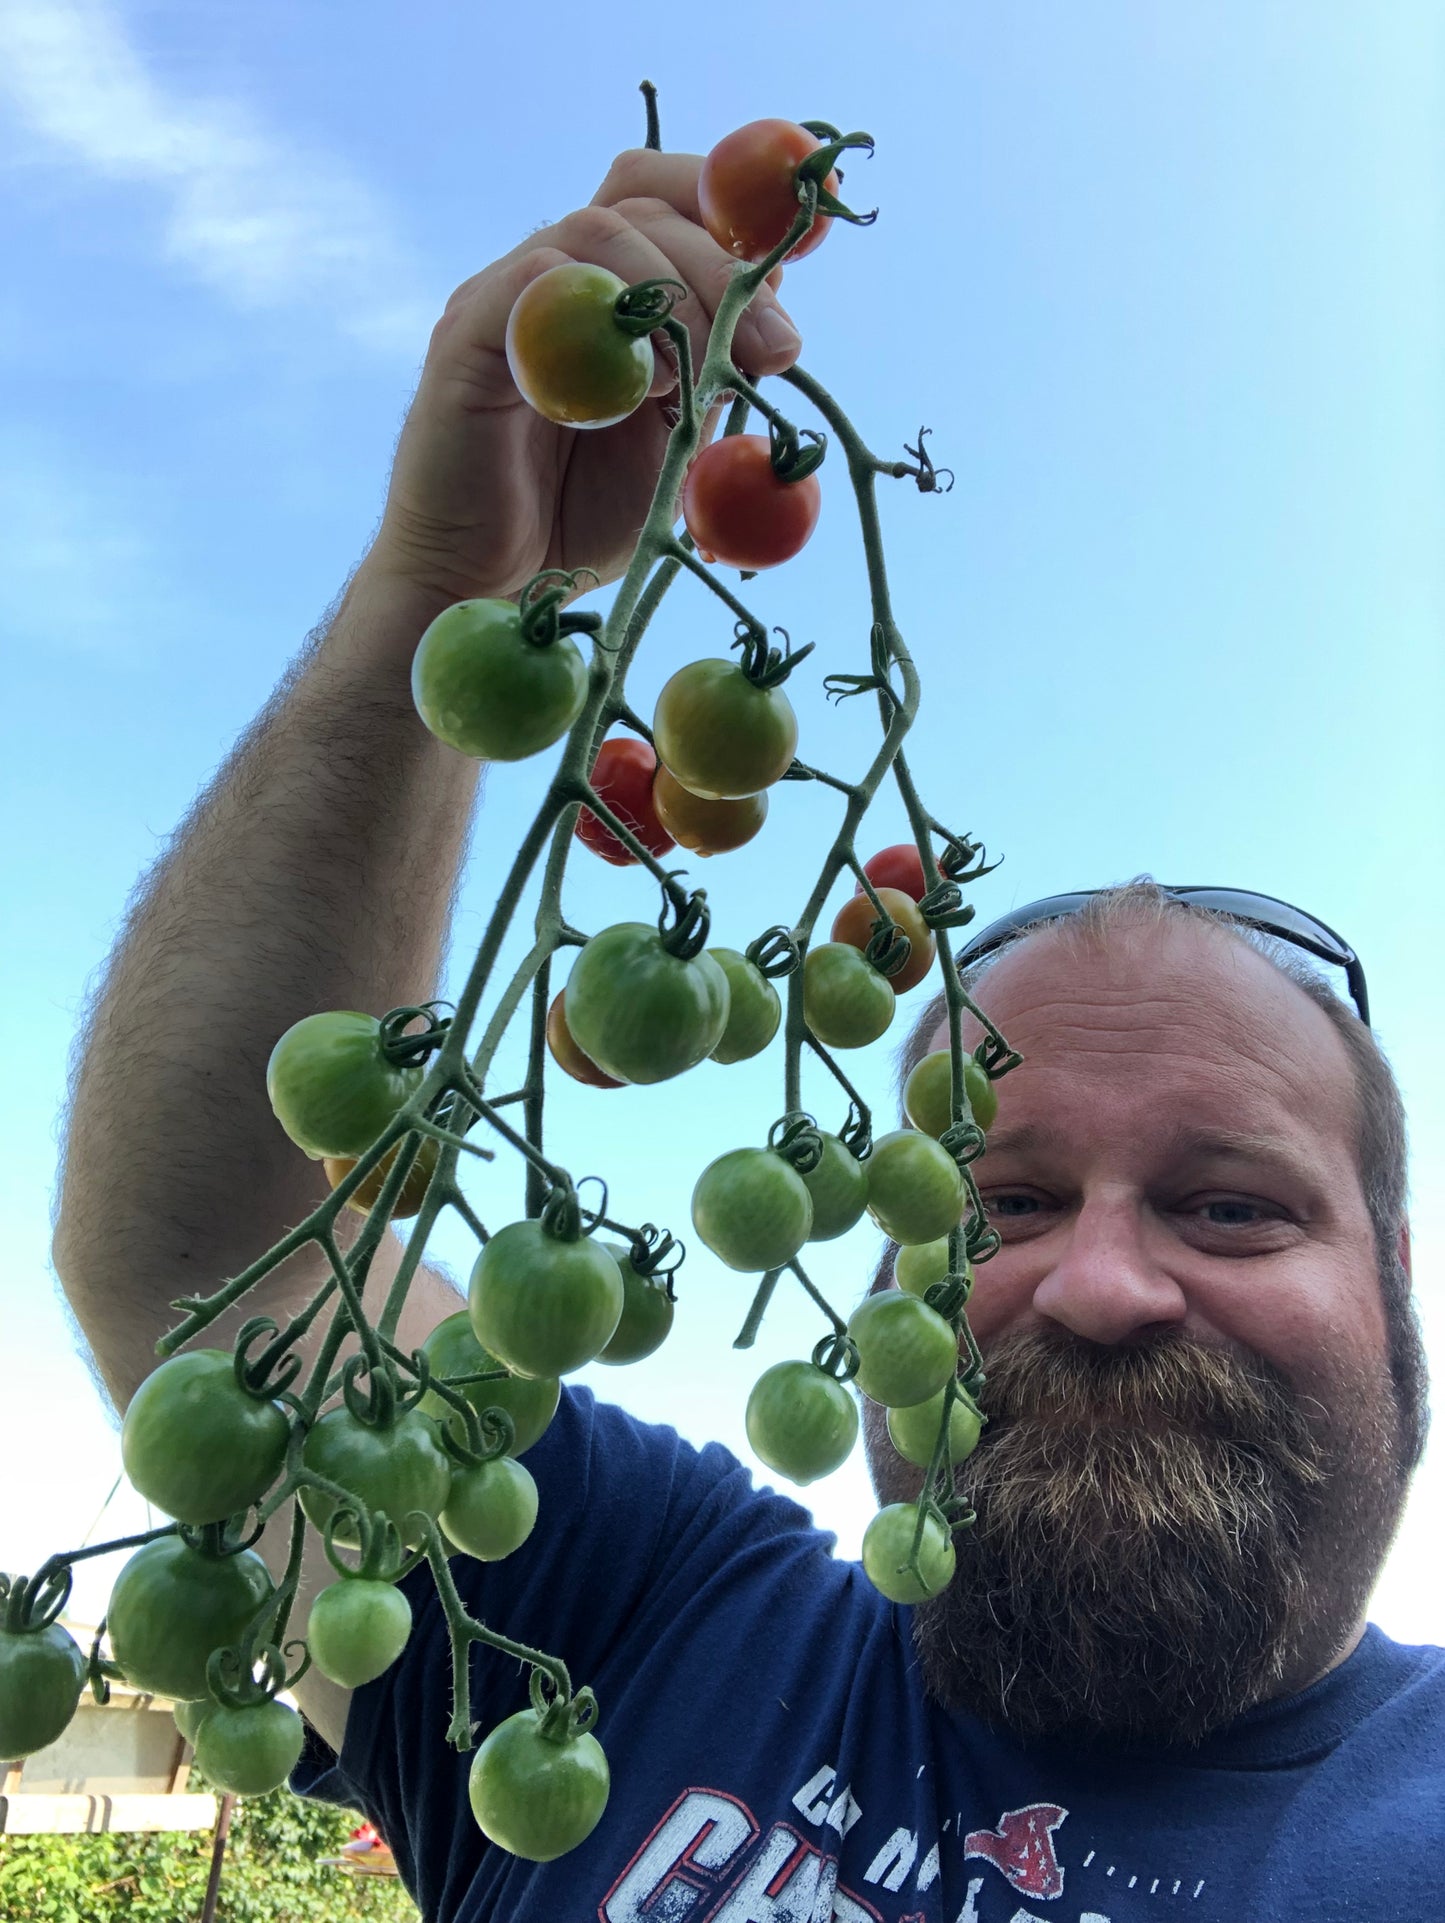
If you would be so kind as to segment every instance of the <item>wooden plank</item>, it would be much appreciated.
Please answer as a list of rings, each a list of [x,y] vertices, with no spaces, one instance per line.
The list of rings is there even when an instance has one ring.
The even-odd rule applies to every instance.
[[[212,1828],[217,1818],[217,1799],[211,1795],[175,1794],[96,1796],[22,1793],[0,1796],[0,1834],[76,1834],[112,1831],[186,1831]]]

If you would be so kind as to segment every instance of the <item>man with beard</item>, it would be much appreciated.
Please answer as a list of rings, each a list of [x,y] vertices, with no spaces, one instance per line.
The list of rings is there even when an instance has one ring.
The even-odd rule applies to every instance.
[[[1396,1647],[1363,1618],[1423,1437],[1423,1376],[1403,1265],[1404,1149],[1394,1084],[1363,1023],[1225,926],[1145,887],[1039,927],[990,959],[977,995],[1023,1054],[979,1174],[1003,1247],[980,1272],[970,1312],[988,1366],[986,1439],[961,1478],[980,1512],[947,1595],[916,1613],[887,1603],[789,1498],[755,1489],[738,1463],[571,1391],[527,1459],[541,1490],[541,1523],[504,1562],[451,1565],[473,1613],[564,1658],[597,1690],[614,1784],[607,1814],[577,1851],[535,1867],[488,1845],[471,1818],[466,1759],[446,1746],[451,1671],[443,1617],[426,1571],[407,1578],[416,1624],[404,1657],[353,1697],[311,1672],[299,1693],[317,1737],[297,1782],[367,1813],[436,1923],[975,1923],[1419,1919],[1445,1913],[1445,1678],[1440,1651]],[[521,405],[502,352],[506,316],[521,286],[564,257],[686,282],[699,341],[730,263],[699,226],[694,159],[637,152],[620,158],[595,201],[460,287],[435,331],[377,538],[325,632],[239,746],[143,890],[99,998],[76,1078],[56,1245],[57,1269],[118,1405],[148,1373],[171,1299],[232,1272],[312,1206],[311,1173],[275,1127],[263,1094],[266,1054],[300,1009],[409,1005],[435,980],[477,775],[417,722],[407,680],[417,635],[446,603],[513,592],[544,564],[619,572],[658,470],[669,382],[621,426],[579,439]],[[755,376],[787,367],[799,343],[767,295],[737,337],[740,363]],[[301,1259],[280,1269],[207,1339],[230,1342],[245,1315],[291,1315],[318,1278]],[[488,1728],[526,1702],[518,1664],[475,1647],[472,1704]],[[397,1336],[409,1351],[458,1303],[443,1277],[420,1274]],[[874,1427],[870,1459],[886,1495],[916,1486]],[[390,1238],[372,1273],[383,1289],[399,1258]],[[330,1572],[316,1559],[294,1620]],[[915,1046],[937,1045],[935,1012]]]

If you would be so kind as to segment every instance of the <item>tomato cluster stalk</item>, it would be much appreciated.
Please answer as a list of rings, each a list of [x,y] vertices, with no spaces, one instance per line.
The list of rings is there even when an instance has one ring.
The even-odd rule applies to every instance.
[[[765,625],[673,523],[711,408],[732,396],[723,440],[742,437],[752,411],[764,417],[772,474],[801,501],[826,454],[841,453],[857,506],[870,595],[867,669],[826,677],[834,699],[875,698],[882,736],[867,769],[852,781],[786,756],[785,779],[819,781],[843,798],[842,820],[800,914],[726,956],[785,988],[782,1112],[764,1149],[818,1196],[857,1192],[872,1157],[879,1178],[901,1136],[874,1143],[870,1106],[810,1017],[810,959],[856,973],[891,1016],[894,989],[921,944],[933,951],[948,1009],[947,1077],[931,1076],[930,1152],[947,1177],[936,1261],[918,1287],[871,1299],[848,1320],[826,1301],[795,1251],[765,1265],[747,1245],[723,1258],[761,1275],[735,1345],[751,1346],[779,1281],[790,1274],[827,1319],[811,1359],[769,1369],[749,1405],[749,1432],[768,1461],[770,1408],[805,1395],[820,1409],[813,1454],[776,1465],[803,1482],[841,1462],[858,1430],[852,1378],[887,1399],[896,1445],[925,1472],[918,1501],[883,1511],[865,1541],[865,1567],[884,1593],[904,1602],[935,1593],[953,1572],[952,1534],[972,1519],[955,1488],[955,1464],[977,1440],[984,1369],[966,1314],[974,1269],[996,1248],[971,1167],[983,1147],[989,1085],[1019,1059],[960,984],[950,937],[973,916],[962,889],[988,870],[982,849],[924,808],[904,749],[921,701],[919,675],[894,617],[877,506],[878,478],[911,478],[924,493],[943,485],[920,436],[906,461],[875,456],[830,393],[798,366],[783,377],[823,425],[797,428],[732,362],[734,329],[774,266],[802,249],[820,214],[856,219],[835,194],[839,157],[871,141],[807,122],[815,150],[792,178],[796,214],[772,247],[734,268],[697,369],[667,282],[622,290],[614,310],[629,338],[664,333],[676,362],[676,415],[648,514],[606,617],[569,608],[582,579],[548,571],[520,596],[521,645],[560,663],[585,640],[591,657],[573,671],[580,700],[542,804],[519,844],[453,1008],[430,1002],[371,1018],[320,1016],[330,1042],[370,1052],[389,1078],[384,1119],[339,1144],[273,1055],[273,1101],[295,1140],[326,1157],[332,1192],[276,1244],[210,1294],[182,1297],[159,1354],[189,1357],[252,1437],[255,1462],[226,1496],[235,1516],[191,1515],[183,1486],[168,1499],[180,1520],[146,1535],[52,1558],[32,1581],[9,1583],[0,1640],[0,1755],[58,1735],[88,1677],[98,1693],[118,1674],[186,1697],[200,1753],[220,1782],[248,1791],[281,1779],[299,1751],[299,1721],[275,1699],[313,1661],[352,1687],[382,1672],[405,1644],[411,1608],[394,1584],[425,1559],[449,1627],[454,1683],[450,1741],[473,1746],[468,1649],[477,1640],[532,1666],[532,1705],[486,1738],[471,1776],[477,1819],[501,1846],[538,1858],[561,1852],[516,1809],[499,1810],[493,1790],[518,1754],[569,1757],[591,1829],[606,1799],[606,1762],[591,1732],[597,1706],[558,1657],[514,1641],[467,1610],[448,1561],[460,1547],[487,1558],[517,1546],[535,1515],[536,1487],[515,1455],[549,1419],[548,1386],[495,1363],[480,1331],[442,1329],[413,1355],[395,1343],[401,1312],[436,1221],[452,1210],[480,1243],[479,1270],[501,1259],[508,1238],[549,1237],[583,1265],[615,1265],[643,1314],[665,1334],[681,1247],[663,1230],[609,1219],[605,1186],[591,1209],[545,1147],[544,1114],[553,967],[560,950],[590,943],[564,916],[563,885],[582,810],[658,881],[660,950],[674,962],[698,959],[710,926],[704,891],[684,886],[592,782],[601,746],[614,726],[654,738],[626,701],[627,673],[668,589],[684,571],[705,583],[731,617],[745,677],[759,695],[778,687],[812,649],[774,646]],[[79,1558],[134,1548],[117,1590],[154,1605],[150,1557],[179,1558],[217,1622],[232,1608],[224,1643],[163,1677],[126,1668],[117,1602],[112,1605],[112,1657],[81,1655],[54,1622]],[[922,886],[910,935],[857,853],[857,835],[880,786],[893,780],[915,839]],[[247,1322],[230,1357],[186,1347],[287,1259],[311,1247],[325,1259],[325,1279],[289,1322]],[[477,1216],[458,1179],[462,1156],[493,1156],[478,1132],[522,1156],[526,1218],[493,1233]],[[887,1390],[887,1356],[868,1345],[881,1306],[889,1323],[926,1319],[944,1371],[919,1399]],[[829,892],[850,873],[871,909],[865,943],[831,959],[813,936]],[[337,1579],[312,1608],[311,1646],[287,1636],[309,1526],[320,1530]],[[505,938],[541,868],[530,948],[483,1015]],[[849,1112],[836,1137],[824,1135],[803,1101],[806,1058],[838,1085]],[[282,1579],[255,1599],[252,1542],[289,1511],[289,1555]],[[489,1085],[496,1051],[527,1007],[528,1064],[522,1085],[496,1094]],[[379,1305],[369,1278],[388,1223],[414,1215],[396,1276]],[[373,1496],[363,1501],[342,1471],[366,1458]],[[305,1372],[296,1347],[326,1315],[330,1317]],[[345,1209],[365,1209],[358,1236],[343,1248]],[[973,1056],[962,1045],[965,1014],[986,1036]],[[622,1239],[609,1256],[591,1237],[603,1228]],[[843,1228],[862,1211],[839,1203]],[[693,1208],[705,1219],[705,1174]]]

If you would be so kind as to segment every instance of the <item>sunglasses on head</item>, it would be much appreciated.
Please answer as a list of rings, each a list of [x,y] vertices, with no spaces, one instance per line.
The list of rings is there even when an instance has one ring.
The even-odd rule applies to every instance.
[[[1170,898],[1219,913],[1234,921],[1284,940],[1320,959],[1344,968],[1348,990],[1363,1023],[1370,1024],[1368,996],[1363,968],[1354,950],[1331,928],[1303,910],[1272,897],[1245,890],[1203,886],[1160,886]],[[990,924],[968,942],[956,957],[959,971],[967,969],[1024,930],[1081,910],[1101,889],[1055,895],[1014,910]]]

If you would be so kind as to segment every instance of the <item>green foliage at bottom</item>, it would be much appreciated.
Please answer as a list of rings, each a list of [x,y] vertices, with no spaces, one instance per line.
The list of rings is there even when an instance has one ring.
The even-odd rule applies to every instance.
[[[212,1833],[200,1832],[0,1837],[0,1923],[191,1923],[200,1915],[210,1864]],[[217,1923],[411,1923],[416,1923],[417,1911],[397,1880],[354,1876],[320,1863],[321,1857],[338,1854],[360,1819],[332,1807],[299,1799],[283,1788],[261,1798],[242,1799],[235,1805],[220,1884]]]

